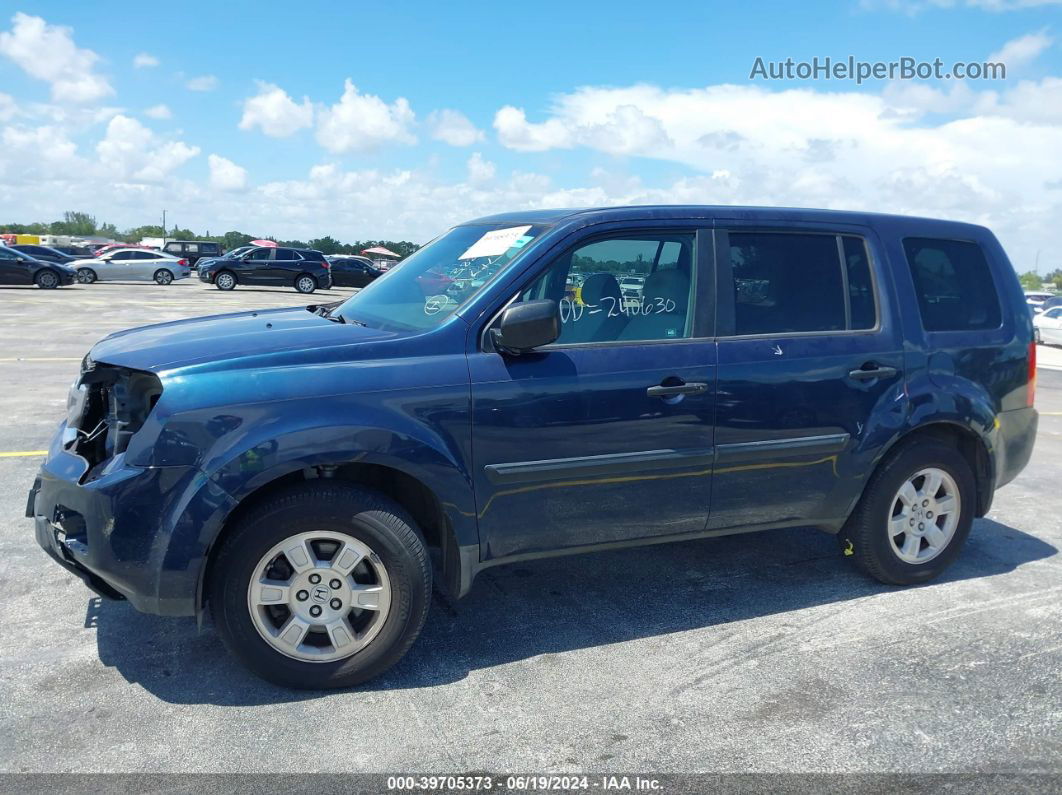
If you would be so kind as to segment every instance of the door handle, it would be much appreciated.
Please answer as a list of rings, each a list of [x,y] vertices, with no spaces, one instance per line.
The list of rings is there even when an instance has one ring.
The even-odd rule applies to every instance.
[[[892,377],[898,372],[896,368],[885,366],[877,365],[873,363],[867,363],[862,368],[853,370],[848,373],[849,377],[856,380],[868,380]]]
[[[699,394],[708,391],[708,384],[701,382],[690,382],[673,385],[660,385],[649,387],[646,392],[647,396],[652,397],[667,397],[686,394]]]

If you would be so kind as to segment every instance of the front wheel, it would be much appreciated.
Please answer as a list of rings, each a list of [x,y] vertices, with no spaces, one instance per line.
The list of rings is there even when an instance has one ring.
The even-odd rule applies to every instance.
[[[317,288],[317,280],[312,276],[307,274],[303,274],[296,279],[294,285],[296,290],[301,293],[308,294],[313,293]]]
[[[936,440],[923,439],[909,443],[888,458],[873,475],[859,504],[840,533],[842,548],[864,572],[886,584],[907,585],[925,582],[937,576],[955,560],[971,529],[976,503],[976,484],[972,470],[964,457],[953,447]]]
[[[91,268],[81,268],[76,271],[77,277],[77,281],[82,284],[93,284],[97,279],[97,275]]]
[[[54,289],[58,287],[60,282],[59,277],[53,272],[49,270],[40,270],[35,279],[37,286],[42,289]]]
[[[160,269],[155,272],[153,279],[160,285],[169,285],[173,280],[173,274],[168,270],[164,269]]]
[[[229,650],[260,677],[284,686],[302,689],[349,687],[379,675],[401,658],[420,633],[429,605],[431,573],[423,538],[407,513],[384,495],[342,482],[297,485],[258,506],[240,520],[211,564],[208,597],[218,631]]]
[[[236,278],[230,271],[222,271],[216,275],[214,281],[217,288],[223,291],[230,291],[234,289],[236,285]]]

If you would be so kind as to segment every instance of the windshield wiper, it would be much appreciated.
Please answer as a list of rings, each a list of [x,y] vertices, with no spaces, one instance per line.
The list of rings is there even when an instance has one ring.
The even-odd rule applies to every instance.
[[[333,311],[343,304],[341,300],[333,303],[307,307],[317,315],[338,323],[365,326],[366,324],[357,320],[347,318],[340,314],[333,314]]]

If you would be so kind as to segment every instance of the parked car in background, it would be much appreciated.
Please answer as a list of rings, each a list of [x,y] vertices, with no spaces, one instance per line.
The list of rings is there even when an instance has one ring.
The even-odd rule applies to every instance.
[[[176,257],[185,259],[191,267],[195,268],[199,259],[207,257],[219,257],[223,253],[221,244],[213,241],[167,241],[163,247],[162,251]]]
[[[1039,308],[1042,311],[1046,311],[1053,307],[1062,306],[1062,295],[1056,295],[1043,301]]]
[[[17,244],[10,247],[15,250],[20,251],[32,258],[41,261],[56,262],[62,264],[67,264],[78,258],[51,247],[41,245],[25,244]]]
[[[201,257],[196,263],[190,263],[193,269],[197,270],[199,267],[219,259],[233,260],[238,258],[258,247],[251,245],[244,245],[226,252],[218,257]]]
[[[1062,345],[1062,305],[1050,307],[1039,314],[1033,317],[1033,323],[1036,334],[1037,341],[1049,345]]]
[[[1027,304],[1032,308],[1035,313],[1039,313],[1042,309],[1044,302],[1055,297],[1055,293],[1046,291],[1029,291],[1024,293]]]
[[[0,246],[0,284],[9,285],[36,285],[43,289],[52,289],[60,286],[72,284],[76,279],[74,270],[65,264],[34,259],[24,252],[5,246]]]
[[[117,243],[109,243],[98,247],[93,250],[92,256],[99,257],[111,251],[122,249],[136,249],[152,251],[157,251],[158,249],[137,244]]]
[[[645,281],[645,276],[628,275],[619,277],[619,284],[622,294],[625,299],[639,298],[641,296]]]
[[[327,289],[331,286],[330,267],[323,254],[316,250],[281,247],[255,247],[237,257],[201,260],[198,272],[200,281],[214,284],[219,290],[232,290],[238,285],[277,286],[289,286],[301,293],[312,293],[318,289]]]
[[[190,269],[186,261],[163,253],[142,248],[123,248],[109,250],[96,257],[76,260],[70,264],[76,270],[77,280],[85,285],[98,281],[127,280],[142,281],[154,281],[161,285],[167,285],[176,280],[190,277]]]
[[[92,257],[94,251],[90,248],[85,246],[63,245],[56,245],[50,247],[62,253],[70,255],[76,258]]]
[[[110,335],[90,349],[28,500],[37,541],[53,560],[100,592],[148,613],[201,617],[209,609],[222,642],[248,667],[274,683],[302,688],[346,687],[379,675],[406,654],[429,616],[435,577],[455,599],[469,592],[476,575],[493,566],[565,554],[791,527],[814,527],[837,537],[839,554],[882,583],[907,587],[930,582],[956,561],[976,518],[987,515],[997,489],[1016,478],[1030,460],[1037,429],[1033,327],[1013,267],[993,233],[979,225],[882,214],[775,208],[657,206],[520,212],[483,218],[453,228],[403,261],[399,269],[340,303],[198,317]],[[605,265],[614,262],[651,262],[638,306],[618,312],[619,284]],[[492,273],[486,282],[463,278],[444,296],[425,296],[417,281],[426,273],[447,274],[457,267]],[[651,597],[658,583],[635,565],[624,572],[624,587]],[[908,591],[904,615],[924,614],[938,599]],[[573,272],[589,274],[574,306],[565,287]],[[527,612],[548,610],[552,599],[545,590]]]
[[[333,286],[352,287],[364,287],[384,273],[376,268],[373,262],[369,258],[353,255],[334,255],[325,257],[330,266],[331,276]]]

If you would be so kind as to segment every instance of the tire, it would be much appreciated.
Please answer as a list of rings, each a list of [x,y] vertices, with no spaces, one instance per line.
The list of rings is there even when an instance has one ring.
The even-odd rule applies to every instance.
[[[295,278],[294,287],[299,293],[308,294],[314,293],[318,286],[317,281],[312,275],[304,273]]]
[[[207,587],[209,606],[219,634],[229,651],[258,676],[279,685],[299,689],[318,689],[351,687],[381,674],[404,655],[421,631],[430,604],[431,570],[424,540],[411,517],[400,506],[377,492],[344,482],[320,481],[292,486],[256,507],[238,521],[212,561]],[[281,547],[308,536],[325,536],[324,547],[316,546],[317,568],[303,560],[308,567],[300,573],[287,564],[281,572],[290,584],[288,600],[256,605],[250,586],[266,572],[278,576],[265,560],[288,562],[287,556],[270,557]],[[351,623],[344,623],[349,644],[365,643],[347,655],[323,627],[312,628],[295,647],[281,643],[301,611],[320,609],[329,604],[339,612],[326,613],[322,621],[345,613]],[[379,588],[377,608],[360,611],[352,607],[364,599],[338,586],[331,569],[346,549],[357,547],[363,554],[350,576],[372,575],[363,588]],[[328,588],[305,585],[319,570],[325,579],[317,581]],[[326,548],[331,543],[344,545],[337,551]],[[333,596],[351,598],[350,606]],[[319,653],[326,659],[312,660],[310,655]],[[365,622],[361,631],[354,622]],[[374,575],[381,586],[372,585]]]
[[[61,282],[59,276],[50,270],[42,269],[37,274],[35,278],[35,282],[38,287],[42,289],[54,289],[60,286]]]
[[[237,283],[236,277],[231,271],[223,270],[216,274],[214,278],[214,282],[217,289],[225,291],[230,291],[234,289]]]
[[[98,280],[97,274],[90,268],[79,268],[77,271],[77,281],[82,284],[91,284]]]
[[[977,489],[974,475],[967,461],[955,448],[933,439],[918,439],[908,443],[888,456],[871,477],[862,497],[838,537],[845,555],[850,556],[862,571],[883,583],[897,585],[911,585],[927,582],[942,573],[958,556],[971,528],[977,501]],[[932,497],[925,496],[931,476],[917,477],[922,472],[943,472],[942,488]],[[909,481],[917,496],[915,508],[910,510],[899,492]],[[948,490],[954,491],[958,503],[950,513],[945,508]],[[946,539],[935,552],[928,528],[935,537],[938,530]],[[931,508],[939,506],[940,510],[934,516]],[[954,526],[947,530],[954,517]]]
[[[172,283],[173,279],[173,275],[169,270],[163,269],[158,269],[153,276],[154,281],[160,285],[168,285]]]

